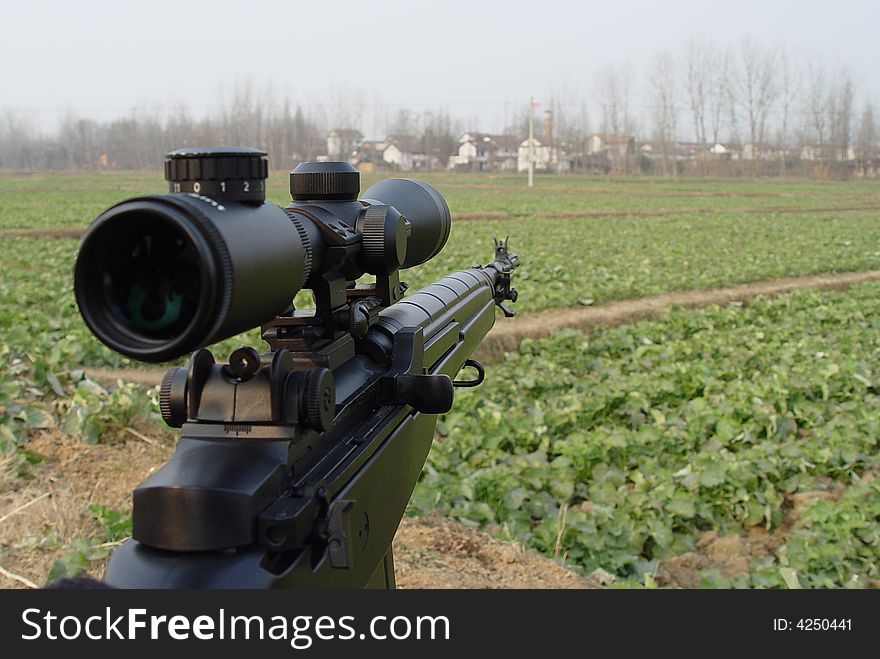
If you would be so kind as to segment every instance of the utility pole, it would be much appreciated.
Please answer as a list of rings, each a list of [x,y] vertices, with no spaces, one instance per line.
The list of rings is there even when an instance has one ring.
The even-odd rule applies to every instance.
[[[528,186],[533,187],[534,154],[533,134],[534,112],[535,103],[533,97],[530,97],[530,101],[528,115],[528,141],[527,145],[528,149]]]

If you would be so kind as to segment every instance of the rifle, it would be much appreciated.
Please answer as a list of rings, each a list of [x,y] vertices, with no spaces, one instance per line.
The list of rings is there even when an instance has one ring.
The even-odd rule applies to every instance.
[[[252,149],[214,148],[173,150],[164,161],[170,194],[138,197],[121,202],[99,215],[84,235],[75,266],[75,294],[84,321],[101,342],[124,355],[147,362],[170,361],[191,352],[188,366],[168,369],[160,386],[160,410],[167,425],[182,429],[173,458],[133,490],[133,536],[113,553],[104,578],[110,586],[131,588],[395,587],[391,544],[432,444],[438,415],[452,408],[454,388],[480,385],[486,372],[471,356],[495,321],[495,307],[512,316],[505,302],[517,300],[510,278],[520,259],[497,239],[492,263],[455,272],[409,296],[398,274],[435,256],[446,243],[452,222],[448,206],[436,189],[416,179],[387,179],[369,188],[359,200],[359,172],[348,163],[301,163],[290,174],[292,203],[284,209],[265,200],[266,153]],[[220,364],[205,346],[258,326],[270,349],[262,354],[250,347],[238,347]],[[291,300],[301,288],[313,291],[315,310],[296,310]],[[475,378],[452,380],[465,366],[475,369]],[[375,283],[356,284],[364,274],[375,275]]]

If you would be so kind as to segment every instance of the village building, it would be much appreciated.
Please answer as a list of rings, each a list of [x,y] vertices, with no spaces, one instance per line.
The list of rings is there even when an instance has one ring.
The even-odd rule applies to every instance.
[[[357,148],[364,139],[362,133],[355,129],[342,129],[338,128],[330,131],[327,136],[327,154],[325,160],[332,161],[347,161],[352,158]]]
[[[824,144],[806,144],[802,146],[799,155],[800,159],[808,161],[823,161],[827,162],[836,161],[848,161],[856,159],[856,150],[851,144],[845,149],[838,145]]]
[[[573,165],[572,158],[567,156],[562,144],[557,141],[554,136],[552,111],[544,111],[541,138],[533,137],[531,141],[531,150],[533,161],[534,171],[547,172],[555,172],[570,171]],[[519,143],[517,154],[517,171],[522,172],[528,170],[530,146],[530,141],[527,139]]]
[[[553,159],[552,146],[544,145],[538,140],[532,137],[532,152],[534,171],[539,171],[543,172],[550,171],[553,163]],[[527,139],[520,144],[518,150],[517,171],[522,172],[528,170],[529,147],[529,140]]]
[[[481,133],[470,132],[462,135],[459,139],[459,147],[457,153],[449,157],[448,168],[453,169],[479,171],[515,171],[517,167],[518,149],[520,141],[518,137],[510,135],[493,135]]]
[[[440,161],[434,156],[430,156],[423,151],[420,138],[410,135],[389,135],[383,141],[371,140],[363,140],[353,151],[351,161],[361,172],[370,172],[383,170],[402,171],[420,171],[440,168]]]
[[[586,147],[586,151],[588,155],[596,155],[603,154],[614,160],[625,158],[630,153],[634,150],[634,138],[621,135],[608,134],[602,133],[593,133],[587,138]]]
[[[748,142],[743,145],[741,158],[744,160],[776,160],[779,156],[779,151],[766,142]]]
[[[739,160],[742,156],[742,147],[733,143],[721,144],[723,143],[714,143],[708,150],[709,156],[715,159],[724,161],[727,160]]]
[[[359,145],[354,148],[350,162],[360,171],[364,173],[371,173],[382,169],[383,165],[383,153],[385,146],[384,142],[379,142],[371,140],[364,140]]]
[[[383,160],[392,168],[403,171],[435,169],[439,164],[437,158],[430,156],[424,152],[422,142],[418,137],[411,135],[392,135],[385,138],[385,148],[382,155]]]

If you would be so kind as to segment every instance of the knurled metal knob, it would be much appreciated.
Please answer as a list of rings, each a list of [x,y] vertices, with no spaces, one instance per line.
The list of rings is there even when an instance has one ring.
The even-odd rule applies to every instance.
[[[207,196],[219,201],[261,202],[265,200],[265,181],[268,175],[268,162],[266,152],[250,148],[232,147],[200,147],[178,149],[165,155],[165,177],[169,184],[169,192],[193,193]]]
[[[348,162],[305,162],[299,164],[290,174],[290,190],[292,200],[297,202],[320,201],[354,201],[358,197],[360,185],[360,172]]]
[[[331,429],[335,413],[335,386],[332,374],[327,368],[315,368],[310,371],[304,394],[304,407],[306,424],[315,430],[322,432]]]
[[[169,427],[180,428],[186,421],[188,416],[187,409],[187,386],[188,372],[187,368],[178,367],[169,369],[164,374],[160,387],[160,412],[163,419]]]
[[[407,238],[407,222],[394,207],[385,205],[375,204],[363,209],[357,223],[357,231],[362,234],[362,254],[366,270],[374,274],[383,273],[391,273],[398,270],[406,256]]]

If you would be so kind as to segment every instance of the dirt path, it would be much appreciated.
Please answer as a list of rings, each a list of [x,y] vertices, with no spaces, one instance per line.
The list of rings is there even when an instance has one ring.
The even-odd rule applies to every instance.
[[[480,347],[478,354],[488,360],[502,356],[504,352],[516,350],[520,341],[526,338],[539,338],[564,328],[585,329],[596,326],[611,326],[629,323],[637,320],[656,317],[665,310],[674,306],[692,308],[741,302],[760,295],[770,296],[810,289],[840,290],[859,283],[880,279],[880,271],[825,274],[767,280],[715,289],[674,292],[632,300],[618,301],[592,307],[553,309],[498,321]]]
[[[162,367],[128,368],[111,368],[91,367],[85,366],[84,371],[87,377],[94,381],[107,385],[115,386],[117,380],[142,386],[150,387],[159,385],[166,369]]]
[[[87,228],[83,226],[71,226],[69,227],[35,228],[16,228],[0,230],[0,239],[22,237],[42,237],[68,239],[79,239]]]
[[[723,208],[672,208],[647,210],[619,211],[602,210],[562,211],[540,212],[540,217],[544,219],[582,219],[612,217],[661,217],[688,214],[711,214],[726,215],[730,214],[785,213],[843,212],[865,210],[880,210],[880,204],[856,204],[854,205],[824,206],[762,206]],[[504,213],[496,211],[459,213],[453,219],[460,221],[475,221],[515,219]]]
[[[663,311],[675,306],[691,308],[745,301],[759,295],[771,296],[809,289],[840,290],[856,284],[880,279],[880,270],[865,272],[825,274],[775,279],[715,289],[674,292],[644,298],[607,303],[593,307],[553,309],[498,321],[478,349],[476,357],[490,362],[502,358],[505,352],[515,351],[523,339],[544,337],[564,328],[585,329],[598,326],[613,326],[659,316]],[[118,380],[145,386],[158,386],[164,372],[164,368],[132,368],[114,369],[95,367],[85,367],[86,374],[93,380],[112,385]]]
[[[553,211],[540,213],[540,218],[551,219],[582,219],[612,217],[661,217],[685,214],[719,214],[770,213],[801,213],[842,212],[866,210],[880,210],[880,204],[851,204],[849,205],[815,206],[758,206],[727,208],[672,208],[648,210],[613,210]],[[43,237],[65,239],[80,239],[87,226],[70,226],[68,227],[54,227],[18,228],[0,229],[0,239],[20,237]],[[475,221],[521,219],[499,211],[456,213],[454,220],[459,221]]]
[[[143,427],[142,438],[127,434],[116,440],[92,446],[54,433],[46,433],[32,440],[27,447],[45,459],[33,468],[31,479],[22,479],[0,473],[0,567],[38,585],[43,584],[52,565],[76,538],[101,537],[101,532],[88,508],[93,503],[119,509],[128,509],[132,489],[170,457],[173,447],[173,436]],[[596,588],[600,583],[576,573],[547,558],[526,550],[516,543],[501,541],[438,516],[424,518],[405,518],[394,541],[397,580],[399,588]],[[0,573],[0,588],[22,588],[22,583]],[[95,576],[101,576],[105,562],[99,559],[89,564],[88,571]]]

